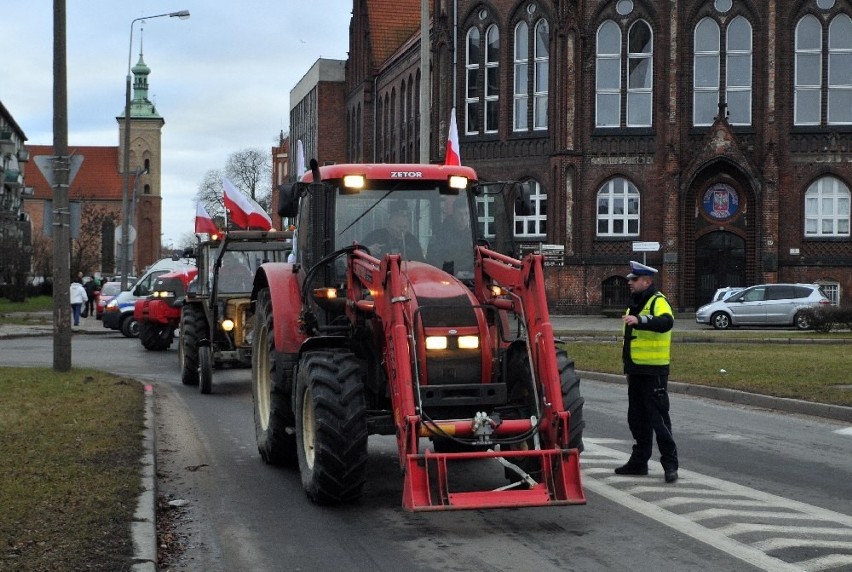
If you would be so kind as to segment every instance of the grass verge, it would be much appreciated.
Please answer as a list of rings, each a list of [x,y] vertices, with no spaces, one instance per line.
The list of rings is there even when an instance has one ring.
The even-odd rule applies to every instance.
[[[45,323],[44,318],[31,316],[32,313],[41,312],[51,312],[53,309],[53,298],[48,296],[40,296],[38,297],[29,298],[24,302],[20,303],[16,302],[10,302],[8,299],[0,297],[0,324],[40,324]]]
[[[133,547],[129,524],[132,520],[139,491],[142,448],[141,433],[144,426],[144,389],[138,382],[93,370],[76,369],[64,374],[46,368],[0,368],[0,460],[0,569],[21,572],[50,571],[130,571]]]
[[[837,405],[852,406],[852,385],[849,374],[852,369],[852,355],[847,344],[791,344],[681,343],[674,342],[672,348],[670,380],[739,390],[761,394]],[[621,374],[623,370],[621,358],[621,342],[570,342],[564,345],[579,370]]]

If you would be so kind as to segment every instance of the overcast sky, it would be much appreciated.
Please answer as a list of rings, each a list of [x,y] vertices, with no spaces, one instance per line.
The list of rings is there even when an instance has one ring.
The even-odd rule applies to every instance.
[[[158,17],[144,23],[144,60],[150,68],[149,95],[165,122],[162,138],[163,240],[178,245],[185,234],[192,233],[195,210],[194,197],[206,171],[223,167],[229,154],[249,147],[267,150],[277,143],[280,130],[289,130],[289,92],[318,58],[346,59],[348,48],[348,30],[353,0],[135,0],[66,0],[69,145],[118,146],[117,116],[123,114],[131,20],[137,18],[188,9],[191,13],[190,19]],[[33,145],[52,145],[53,2],[49,0],[3,1],[0,11],[5,30],[0,62],[0,98]],[[131,66],[138,60],[141,21],[134,24]]]

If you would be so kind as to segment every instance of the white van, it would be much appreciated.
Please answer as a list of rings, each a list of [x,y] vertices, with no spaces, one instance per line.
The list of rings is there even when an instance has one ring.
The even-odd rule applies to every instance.
[[[135,303],[139,299],[149,295],[155,280],[161,275],[171,271],[187,269],[195,266],[195,259],[181,258],[166,258],[158,261],[149,267],[141,277],[126,291],[121,292],[111,300],[104,309],[102,321],[105,328],[121,331],[124,336],[133,338],[138,336],[138,326],[133,316]]]

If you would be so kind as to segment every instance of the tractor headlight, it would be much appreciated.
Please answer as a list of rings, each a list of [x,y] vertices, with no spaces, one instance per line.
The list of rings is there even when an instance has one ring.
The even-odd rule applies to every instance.
[[[427,350],[443,350],[447,349],[448,342],[446,336],[427,336],[425,342]]]
[[[176,293],[172,291],[155,291],[152,293],[152,297],[157,298],[169,298],[176,297]]]
[[[232,319],[224,319],[221,323],[221,327],[224,331],[229,332],[233,330],[235,325]]]
[[[465,335],[467,336],[459,336],[457,342],[458,340],[458,347],[461,349],[475,349],[479,348],[479,340],[478,336]]]

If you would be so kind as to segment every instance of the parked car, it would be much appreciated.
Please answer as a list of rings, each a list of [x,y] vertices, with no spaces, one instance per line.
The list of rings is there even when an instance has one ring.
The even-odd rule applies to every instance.
[[[102,285],[96,306],[96,319],[101,320],[103,315],[106,304],[120,292],[121,282],[107,282]]]
[[[719,301],[724,300],[743,290],[745,287],[726,287],[717,289],[710,303]]]
[[[830,301],[817,284],[764,284],[749,287],[724,299],[700,307],[696,313],[696,322],[711,325],[717,329],[741,326],[794,326],[802,330],[809,329],[811,325],[806,310],[810,308],[831,305]]]

